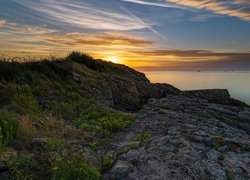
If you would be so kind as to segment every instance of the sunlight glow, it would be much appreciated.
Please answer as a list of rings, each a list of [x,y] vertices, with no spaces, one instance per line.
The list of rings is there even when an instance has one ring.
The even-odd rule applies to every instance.
[[[115,56],[109,56],[105,58],[105,59],[114,63],[121,63],[121,59],[119,57]]]

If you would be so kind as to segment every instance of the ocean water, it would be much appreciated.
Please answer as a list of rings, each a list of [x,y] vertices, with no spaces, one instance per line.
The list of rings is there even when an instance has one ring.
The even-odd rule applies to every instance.
[[[231,97],[242,101],[250,105],[250,72],[198,72],[176,71],[147,71],[143,73],[145,73],[147,77],[151,82],[157,83],[167,83],[172,85],[182,90],[187,90],[208,89],[212,89],[216,88],[223,89],[228,89],[230,93]]]

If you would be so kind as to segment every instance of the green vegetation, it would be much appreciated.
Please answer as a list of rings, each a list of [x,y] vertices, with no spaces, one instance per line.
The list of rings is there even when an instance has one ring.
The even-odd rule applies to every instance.
[[[131,139],[134,141],[145,142],[146,141],[150,138],[150,134],[147,132],[143,132],[143,133],[136,135]]]
[[[9,179],[50,179],[51,176],[54,179],[84,179],[91,180],[100,178],[100,172],[84,157],[84,153],[80,151],[83,145],[81,141],[86,141],[87,147],[99,155],[102,162],[101,172],[105,171],[111,168],[113,164],[112,157],[97,153],[97,148],[99,145],[100,139],[109,138],[112,134],[122,130],[132,123],[133,117],[129,115],[122,114],[118,111],[100,106],[92,95],[94,91],[105,76],[105,73],[117,73],[115,65],[111,63],[101,61],[97,61],[88,55],[77,52],[72,52],[65,60],[52,57],[39,62],[33,62],[19,63],[14,60],[4,59],[0,60],[0,156],[6,160],[10,174]],[[84,78],[84,83],[75,80],[73,74],[76,74]],[[40,138],[41,142],[33,141]]]
[[[33,171],[34,172],[39,169],[38,168],[37,163],[30,155],[26,154],[17,154],[19,155],[12,156],[9,160],[7,164],[8,168],[9,168],[11,176],[10,179],[17,180],[26,180],[33,179],[34,177]]]
[[[139,149],[140,145],[139,147],[139,143],[133,142],[135,143],[132,143],[129,145],[130,149]]]
[[[77,151],[69,154],[63,155],[58,155],[53,158],[51,162],[52,164],[52,173],[53,179],[58,180],[73,180],[77,179],[88,180],[96,180],[100,179],[100,174],[97,169],[90,165],[89,165],[81,151]]]
[[[0,113],[0,152],[2,151],[4,147],[8,145],[10,141],[11,140],[15,137],[17,130],[17,123],[15,119],[12,114],[1,110]]]
[[[165,114],[169,112],[170,111],[164,108],[160,108],[158,112],[161,114]]]
[[[104,172],[110,169],[112,166],[114,162],[112,156],[111,155],[107,156],[103,154],[100,154],[100,158],[102,163],[102,166],[101,171]]]
[[[65,141],[63,140],[58,139],[54,138],[49,138],[44,146],[44,149],[47,151],[53,151],[57,152],[62,150],[65,146]]]
[[[138,159],[134,159],[129,162],[134,166],[138,166],[138,165],[140,161]]]

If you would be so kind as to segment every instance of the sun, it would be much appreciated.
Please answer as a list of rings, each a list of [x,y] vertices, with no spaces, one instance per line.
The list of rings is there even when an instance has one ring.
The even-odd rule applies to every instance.
[[[121,59],[119,57],[115,56],[109,56],[105,58],[105,59],[114,63],[121,63]]]

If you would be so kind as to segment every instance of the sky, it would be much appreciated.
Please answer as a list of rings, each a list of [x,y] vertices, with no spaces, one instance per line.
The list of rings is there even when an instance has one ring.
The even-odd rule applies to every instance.
[[[75,50],[84,52],[94,57],[128,65],[137,69],[144,70],[184,70],[188,69],[221,70],[250,70],[250,0],[34,0],[0,0],[0,54],[11,56],[65,56],[71,51]]]

